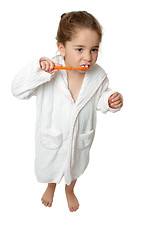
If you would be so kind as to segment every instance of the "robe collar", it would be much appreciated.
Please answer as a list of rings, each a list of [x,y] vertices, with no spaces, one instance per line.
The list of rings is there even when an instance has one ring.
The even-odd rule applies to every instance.
[[[98,89],[104,80],[107,76],[104,70],[97,64],[95,64],[92,68],[86,71],[82,85],[77,99],[75,103],[68,88],[67,71],[63,70],[59,70],[53,77],[54,82],[61,91],[66,97],[66,99],[70,101],[70,103],[74,104],[76,107],[80,107],[84,105],[87,103]],[[64,58],[60,56],[56,56],[56,57],[52,59],[54,63],[58,63],[64,66],[65,66]]]

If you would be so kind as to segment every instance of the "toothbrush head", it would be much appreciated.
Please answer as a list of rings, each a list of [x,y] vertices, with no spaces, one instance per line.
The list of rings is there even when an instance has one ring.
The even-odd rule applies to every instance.
[[[85,64],[83,65],[81,65],[82,70],[84,68],[85,69],[89,69],[90,66]]]

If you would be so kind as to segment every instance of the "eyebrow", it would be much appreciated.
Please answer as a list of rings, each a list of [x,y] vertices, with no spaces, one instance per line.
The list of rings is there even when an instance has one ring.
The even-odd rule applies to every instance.
[[[74,45],[74,47],[86,47],[83,45]],[[99,48],[99,46],[93,46],[93,48]]]

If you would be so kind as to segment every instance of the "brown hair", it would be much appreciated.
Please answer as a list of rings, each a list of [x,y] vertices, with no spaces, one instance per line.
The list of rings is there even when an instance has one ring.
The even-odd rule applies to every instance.
[[[85,11],[72,11],[74,12],[65,13],[61,15],[61,19],[59,25],[56,38],[57,42],[60,42],[65,46],[66,41],[71,41],[71,40],[73,36],[77,31],[77,27],[79,29],[84,28],[88,28],[92,30],[95,30],[99,36],[100,41],[101,43],[102,35],[102,28],[101,26],[95,17],[89,13]]]

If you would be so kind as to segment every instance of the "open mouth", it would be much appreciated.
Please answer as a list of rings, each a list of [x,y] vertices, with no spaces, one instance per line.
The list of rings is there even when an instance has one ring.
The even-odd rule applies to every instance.
[[[87,67],[89,70],[90,65],[84,64],[80,66],[83,67]]]

